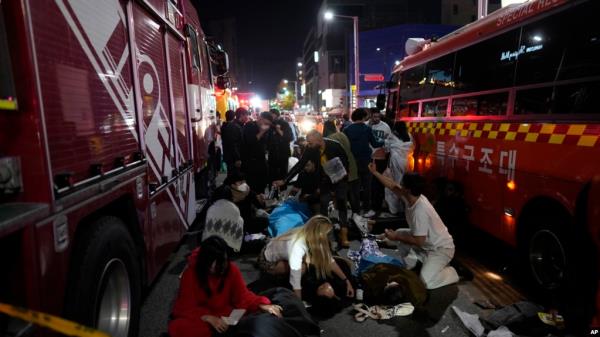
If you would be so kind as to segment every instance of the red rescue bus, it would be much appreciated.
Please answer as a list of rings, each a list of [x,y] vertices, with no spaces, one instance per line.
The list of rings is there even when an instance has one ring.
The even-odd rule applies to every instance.
[[[136,336],[142,295],[161,269],[196,216],[196,193],[203,192],[196,178],[206,168],[207,146],[214,138],[215,104],[213,81],[217,75],[224,75],[227,65],[213,60],[227,60],[226,54],[211,55],[195,9],[189,0],[5,0],[0,2],[0,269],[0,302],[16,305],[65,317],[100,329],[115,337]],[[0,314],[0,335],[24,326]]]
[[[534,0],[507,7],[425,46],[422,50],[405,58],[393,71],[388,106],[396,115],[396,119],[406,122],[415,142],[412,164],[416,170],[431,178],[445,178],[463,190],[468,209],[469,223],[518,248],[534,280],[549,293],[566,295],[562,302],[590,313],[595,291],[598,286],[598,252],[589,233],[598,233],[599,224],[586,215],[586,209],[600,202],[589,202],[589,189],[600,172],[600,112],[597,101],[600,95],[600,1]]]

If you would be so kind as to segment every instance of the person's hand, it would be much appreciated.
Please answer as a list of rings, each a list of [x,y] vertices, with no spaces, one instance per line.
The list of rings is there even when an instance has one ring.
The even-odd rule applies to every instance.
[[[237,160],[236,162],[235,160],[234,166],[237,168],[241,168],[242,162],[241,160]]]
[[[395,241],[399,240],[399,238],[400,234],[393,230],[389,229],[385,229],[385,237],[390,240]]]
[[[275,127],[275,129],[279,135],[280,134],[282,137],[283,135],[283,133],[282,126],[278,124],[276,124]]]
[[[278,188],[279,188],[285,185],[285,182],[282,180],[275,180],[277,181],[273,181],[272,186]]]
[[[265,312],[266,312],[280,318],[282,317],[282,307],[278,305],[271,305],[273,304],[265,305],[264,304],[259,306],[259,308]]]
[[[265,202],[265,195],[263,194],[258,194],[256,197],[259,203],[264,204]]]
[[[224,320],[218,317],[209,315],[207,315],[202,317],[203,320],[211,325],[217,332],[222,333],[226,332],[229,326],[228,325]]]
[[[376,171],[376,167],[374,163],[372,161],[370,164],[369,162],[368,168],[371,173],[375,173]]]
[[[350,281],[351,280],[346,280],[347,289],[347,293],[346,296],[350,298],[353,298],[355,294],[353,287]]]

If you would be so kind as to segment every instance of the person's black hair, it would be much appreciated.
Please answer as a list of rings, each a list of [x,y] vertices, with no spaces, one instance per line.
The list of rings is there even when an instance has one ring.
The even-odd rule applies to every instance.
[[[212,265],[215,263],[216,269],[216,273],[221,279],[218,287],[216,290],[217,293],[223,291],[224,283],[228,275],[230,262],[229,258],[230,254],[230,249],[227,244],[222,238],[215,236],[211,236],[203,241],[200,246],[200,250],[197,257],[196,266],[196,274],[199,282],[199,286],[205,290],[207,297],[211,297],[213,292],[209,284],[208,279]]]
[[[275,116],[280,117],[281,114],[279,110],[274,108],[272,109],[271,109],[268,111],[272,114],[277,115]]]
[[[410,172],[404,174],[402,181],[402,186],[410,191],[411,194],[416,197],[420,196],[424,192],[426,183],[423,177],[417,173]]]
[[[362,120],[367,116],[367,114],[366,110],[362,108],[358,108],[353,111],[351,117],[352,121],[354,122]]]
[[[383,296],[381,300],[383,305],[391,305],[391,306],[399,304],[405,302],[405,294],[402,287],[398,284],[399,285],[392,285],[384,287]]]
[[[212,194],[210,201],[210,205],[219,200],[223,199],[231,201],[233,200],[233,197],[231,189],[229,185],[230,184],[223,183],[222,185],[216,188]]]
[[[235,119],[240,119],[244,116],[250,115],[247,109],[241,107],[237,109],[236,108],[235,115]]]
[[[270,111],[264,111],[260,113],[260,118],[266,119],[270,121],[271,122],[273,122],[273,117]]]
[[[349,114],[343,114],[342,118],[346,121],[347,121],[351,118],[349,118]]]
[[[228,122],[232,121],[235,117],[235,112],[232,110],[227,110],[225,113],[225,120]]]
[[[369,108],[369,111],[371,115],[375,114],[375,113],[379,114],[382,112],[379,109],[375,108]]]
[[[229,172],[226,178],[223,183],[224,185],[228,185],[228,186],[237,182],[246,180],[246,178],[244,174],[238,170],[234,170],[231,172]]]
[[[402,121],[398,121],[394,123],[393,128],[393,132],[398,138],[404,142],[406,142],[410,141],[410,137],[408,131],[406,123]]]
[[[323,135],[324,137],[328,137],[330,135],[338,132],[335,124],[334,121],[329,120],[324,123],[323,131]]]

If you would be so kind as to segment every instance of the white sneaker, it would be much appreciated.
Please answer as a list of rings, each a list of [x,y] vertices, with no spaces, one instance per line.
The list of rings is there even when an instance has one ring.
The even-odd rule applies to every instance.
[[[368,222],[369,221],[365,218],[357,214],[354,214],[352,218],[354,222],[361,232],[366,234],[369,233]]]
[[[369,210],[368,212],[363,215],[366,218],[371,218],[375,216],[376,214],[377,213],[373,210]]]

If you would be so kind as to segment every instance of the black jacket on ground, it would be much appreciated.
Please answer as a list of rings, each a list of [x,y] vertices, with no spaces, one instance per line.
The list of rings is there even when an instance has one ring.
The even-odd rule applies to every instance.
[[[322,169],[320,157],[321,156],[320,149],[307,147],[303,155],[299,161],[290,171],[284,180],[286,184],[295,176],[303,170],[307,162],[311,160],[315,163],[316,171],[321,175],[321,183],[331,183],[331,181],[327,175]],[[328,160],[334,159],[335,157],[339,157],[347,172],[349,171],[349,162],[346,154],[341,144],[333,140],[324,137],[325,144],[325,148],[324,152]]]
[[[223,148],[223,159],[227,164],[232,164],[239,160],[242,160],[243,131],[242,125],[239,122],[235,121],[226,122],[221,128],[221,133]]]

